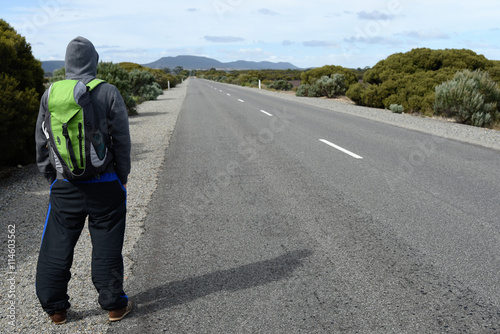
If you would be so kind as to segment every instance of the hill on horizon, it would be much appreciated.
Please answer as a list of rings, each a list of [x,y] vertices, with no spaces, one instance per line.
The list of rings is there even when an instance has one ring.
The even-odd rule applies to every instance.
[[[276,63],[267,61],[258,62],[241,60],[224,63],[212,58],[197,56],[181,55],[174,57],[163,57],[156,61],[146,64],[141,64],[144,66],[156,69],[166,68],[170,68],[172,69],[178,66],[182,66],[184,69],[191,70],[207,70],[213,68],[220,70],[246,70],[275,69],[277,70],[300,69],[293,64],[286,62],[280,62]]]
[[[51,73],[58,69],[59,69],[65,66],[65,62],[64,60],[62,61],[57,60],[55,61],[42,61],[42,69],[43,69],[45,73]]]
[[[240,60],[232,62],[223,63],[215,59],[206,57],[182,55],[184,56],[168,57],[163,57],[153,62],[140,65],[155,69],[170,68],[172,71],[176,66],[181,66],[187,70],[208,70],[215,67],[218,70],[250,70],[273,69],[279,70],[300,69],[294,65],[286,62],[280,62],[276,63],[267,61],[257,62]],[[45,73],[51,73],[55,70],[64,67],[65,63],[62,59],[61,61],[42,61],[42,67]]]

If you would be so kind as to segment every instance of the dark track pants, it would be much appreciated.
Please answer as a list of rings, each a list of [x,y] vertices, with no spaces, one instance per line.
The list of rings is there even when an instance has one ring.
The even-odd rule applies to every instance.
[[[126,210],[126,193],[118,180],[98,183],[74,183],[58,180],[51,186],[50,202],[38,260],[36,279],[36,289],[37,295],[44,310],[51,315],[54,311],[68,309],[70,305],[67,290],[68,283],[71,277],[70,269],[73,261],[74,248],[82,231],[87,215],[92,244],[92,281],[99,294],[99,303],[103,309],[110,310],[125,307],[128,299],[123,290],[123,260],[121,255],[125,228]]]

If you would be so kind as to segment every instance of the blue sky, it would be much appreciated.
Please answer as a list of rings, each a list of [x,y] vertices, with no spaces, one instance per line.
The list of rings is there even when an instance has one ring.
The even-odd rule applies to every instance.
[[[238,60],[288,62],[302,68],[335,65],[353,68],[371,66],[393,53],[409,51],[414,48],[425,47],[434,49],[465,48],[484,55],[489,59],[500,60],[500,3],[490,0],[433,0],[361,0],[357,1],[295,0],[193,0],[177,1],[155,0],[15,0],[0,3],[0,16],[24,36],[31,45],[36,58],[40,60],[63,60],[67,43],[76,36],[82,35],[94,42],[101,60],[116,62],[129,61],[142,64],[154,61],[164,56],[193,55],[210,57],[225,62]]]

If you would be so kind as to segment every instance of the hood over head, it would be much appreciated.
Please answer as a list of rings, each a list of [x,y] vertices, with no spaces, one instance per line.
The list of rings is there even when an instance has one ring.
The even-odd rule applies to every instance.
[[[65,63],[66,79],[81,80],[85,83],[87,83],[96,77],[97,73],[97,67],[99,56],[95,49],[94,45],[87,39],[79,36],[72,40],[68,45],[66,50]]]

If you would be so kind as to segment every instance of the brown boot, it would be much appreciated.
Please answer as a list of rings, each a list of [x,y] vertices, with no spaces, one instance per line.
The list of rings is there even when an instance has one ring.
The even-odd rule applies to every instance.
[[[127,306],[123,308],[109,311],[109,321],[113,322],[122,320],[124,317],[132,311],[133,307],[132,301],[129,300]]]
[[[50,315],[49,316],[53,323],[56,324],[63,324],[66,322],[66,318],[67,314],[66,310],[63,310],[59,311],[55,311],[54,314]]]

